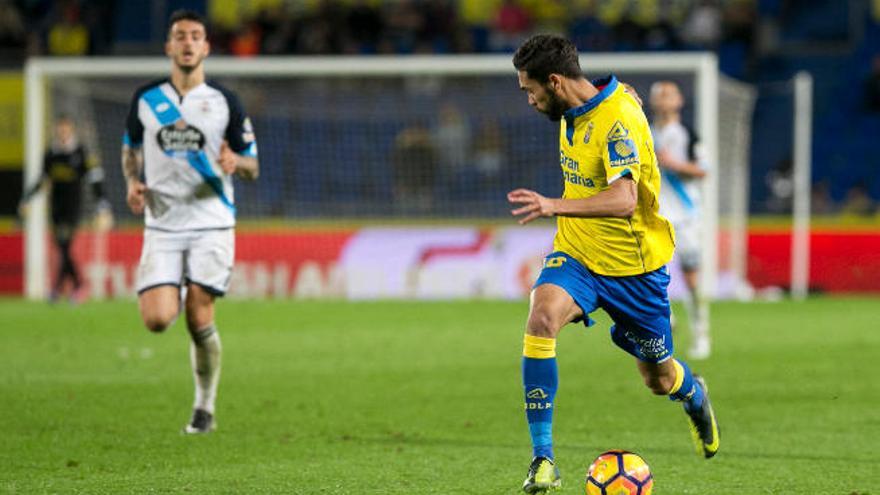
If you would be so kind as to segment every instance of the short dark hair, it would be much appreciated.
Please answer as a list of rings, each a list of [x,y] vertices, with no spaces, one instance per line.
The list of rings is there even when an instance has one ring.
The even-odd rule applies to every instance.
[[[185,20],[193,21],[201,24],[207,32],[207,23],[204,17],[197,11],[189,9],[178,9],[173,12],[170,17],[168,22],[167,29],[168,34],[170,35],[173,25],[178,21]]]
[[[513,57],[513,64],[518,71],[525,71],[528,77],[542,83],[548,82],[550,74],[558,74],[571,79],[584,77],[579,64],[577,49],[571,41],[561,36],[552,34],[539,34],[531,37],[518,48]]]

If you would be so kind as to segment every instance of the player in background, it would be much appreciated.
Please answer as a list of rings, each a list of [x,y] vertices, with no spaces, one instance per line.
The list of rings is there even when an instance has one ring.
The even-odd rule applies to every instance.
[[[666,266],[674,252],[673,226],[658,213],[659,175],[649,125],[638,101],[613,75],[591,82],[583,76],[574,44],[557,35],[536,35],[525,42],[513,56],[520,87],[527,95],[529,104],[560,124],[560,161],[564,182],[563,198],[549,198],[529,189],[517,189],[508,193],[508,201],[520,206],[512,211],[522,225],[542,217],[558,217],[554,246],[531,293],[522,362],[526,414],[534,455],[522,488],[526,493],[542,493],[562,485],[552,448],[552,421],[557,387],[556,338],[562,327],[571,322],[593,323],[588,315],[600,307],[612,317],[611,337],[614,343],[636,358],[637,369],[651,392],[682,402],[700,452],[707,458],[714,456],[719,446],[718,429],[704,384],[683,361],[674,358],[667,290],[669,275]]]
[[[72,283],[71,301],[79,303],[84,296],[80,272],[71,252],[73,238],[80,219],[83,182],[89,182],[96,205],[95,225],[100,230],[108,230],[112,224],[112,213],[103,189],[103,170],[89,155],[83,144],[79,140],[74,120],[66,116],[61,116],[54,121],[54,131],[52,143],[44,155],[42,174],[37,182],[23,194],[19,209],[22,218],[28,214],[30,200],[47,184],[51,184],[51,212],[53,236],[59,255],[59,263],[57,275],[50,296],[50,301],[55,301],[60,297],[67,279]]]
[[[215,428],[214,413],[221,359],[221,344],[214,318],[214,301],[227,291],[233,265],[235,212],[232,175],[254,180],[258,174],[256,142],[251,125],[237,97],[225,88],[205,79],[203,62],[210,50],[204,20],[197,12],[183,10],[174,12],[170,18],[165,51],[171,62],[170,78],[149,83],[135,92],[127,120],[122,150],[122,168],[127,181],[127,202],[133,213],[145,215],[144,241],[138,272],[137,286],[141,316],[146,327],[153,332],[161,332],[171,325],[183,309],[191,341],[191,362],[195,384],[195,398],[192,417],[183,430],[187,433],[207,433]]]
[[[682,123],[681,115],[684,99],[676,83],[669,81],[657,81],[651,87],[649,99],[653,114],[652,130],[658,163],[661,170],[660,213],[674,224],[676,236],[676,252],[688,290],[688,296],[685,302],[692,335],[689,356],[694,359],[707,359],[711,353],[707,307],[700,296],[699,285],[701,222],[700,181],[707,175],[699,153],[698,139],[694,132]]]

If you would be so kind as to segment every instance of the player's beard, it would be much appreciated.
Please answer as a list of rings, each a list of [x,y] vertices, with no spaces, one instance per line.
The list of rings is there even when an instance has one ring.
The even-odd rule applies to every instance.
[[[178,56],[180,57],[175,58],[175,64],[181,72],[189,74],[198,68],[202,63],[205,57],[203,56],[195,55],[190,63],[183,62],[183,55]]]
[[[566,110],[568,110],[566,103],[553,92],[549,88],[547,92],[548,96],[547,108],[541,111],[552,121],[556,122],[560,121]]]

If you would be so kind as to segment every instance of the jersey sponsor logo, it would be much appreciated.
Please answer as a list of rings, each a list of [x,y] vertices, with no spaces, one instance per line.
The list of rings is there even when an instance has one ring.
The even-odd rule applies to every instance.
[[[183,120],[179,120],[173,124],[167,125],[159,130],[157,134],[157,141],[161,149],[169,156],[185,155],[191,152],[198,152],[204,148],[206,140],[204,135],[199,129],[187,124]]]
[[[155,108],[156,112],[161,113],[165,112],[166,111],[170,108],[170,104],[168,103],[163,102],[158,104]]]
[[[526,393],[526,397],[530,399],[545,399],[549,396],[540,388],[535,388]]]
[[[579,186],[587,187],[591,188],[595,187],[595,184],[591,178],[585,177],[578,174],[566,171],[563,171],[563,179],[567,182]]]
[[[579,171],[579,162],[570,157],[565,154],[563,150],[560,150],[560,165],[564,168],[575,172]]]
[[[544,259],[544,268],[556,268],[561,267],[566,260],[565,256],[559,256],[557,257],[552,257]]]
[[[669,352],[666,344],[666,340],[665,336],[654,338],[642,338],[627,330],[624,335],[629,340],[638,346],[639,350],[646,358],[657,359],[665,357]]]
[[[627,138],[628,136],[628,131],[622,124],[618,119],[613,125],[607,136],[607,141],[614,141]]]
[[[634,142],[630,139],[625,139],[613,142],[608,141],[609,163],[611,167],[620,167],[638,163],[639,159]]]
[[[607,135],[607,144],[609,156],[609,165],[612,167],[620,167],[638,163],[639,159],[635,143],[629,136],[628,130],[622,125],[620,121],[616,121]]]

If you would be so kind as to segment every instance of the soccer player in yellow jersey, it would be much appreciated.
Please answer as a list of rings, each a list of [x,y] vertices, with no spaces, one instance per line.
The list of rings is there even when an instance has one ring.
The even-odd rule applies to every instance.
[[[591,82],[585,78],[579,66],[577,50],[569,40],[555,35],[536,35],[525,42],[513,56],[520,87],[527,95],[529,104],[555,121],[560,121],[560,161],[564,182],[563,198],[548,198],[525,188],[509,192],[508,200],[518,206],[512,212],[522,225],[542,217],[558,217],[554,246],[532,291],[524,345],[522,368],[526,413],[533,446],[533,458],[523,488],[526,493],[540,493],[561,486],[561,479],[553,459],[551,424],[558,378],[555,354],[556,337],[564,325],[582,320],[588,327],[593,323],[588,314],[602,307],[612,318],[611,338],[615,344],[634,356],[640,373],[651,392],[682,402],[700,452],[708,458],[716,454],[719,444],[718,429],[702,378],[694,376],[684,362],[673,358],[667,268],[675,247],[672,225],[658,213],[660,176],[649,126],[637,97],[613,76]]]

